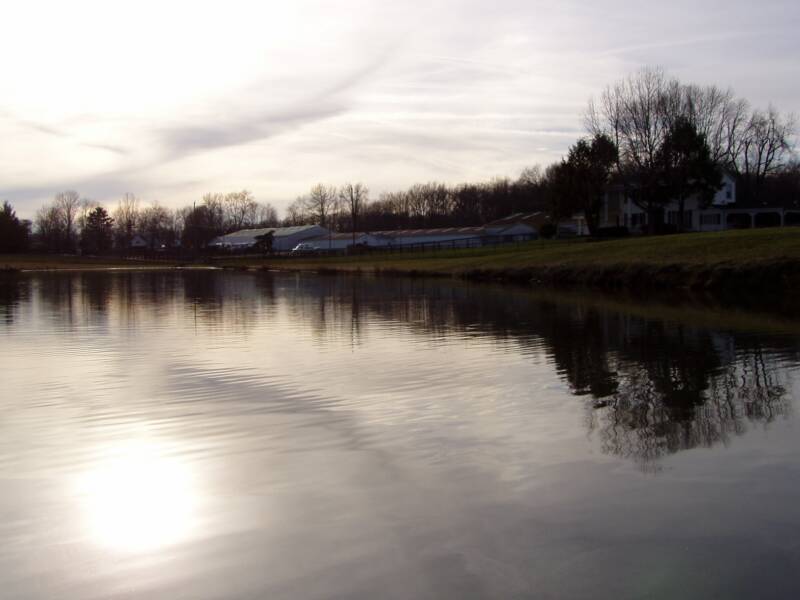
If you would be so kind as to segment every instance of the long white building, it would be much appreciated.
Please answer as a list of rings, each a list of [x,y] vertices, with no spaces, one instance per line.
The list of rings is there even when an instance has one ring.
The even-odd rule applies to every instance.
[[[291,251],[298,243],[303,242],[311,238],[317,238],[327,234],[329,230],[317,225],[305,225],[303,226],[250,229],[245,229],[217,237],[208,246],[222,248],[233,250],[243,250],[253,247],[257,242],[257,237],[273,232],[273,250],[277,252]]]
[[[538,238],[539,228],[546,220],[542,213],[525,214],[519,213],[480,227],[461,227],[426,229],[391,230],[372,232],[342,233],[330,231],[318,225],[273,228],[247,229],[217,237],[210,243],[211,247],[223,248],[236,251],[244,251],[256,245],[258,237],[273,232],[273,250],[277,252],[289,252],[301,242],[320,252],[331,251],[344,251],[352,246],[372,248],[416,248],[421,249],[477,247],[492,244],[524,241]]]

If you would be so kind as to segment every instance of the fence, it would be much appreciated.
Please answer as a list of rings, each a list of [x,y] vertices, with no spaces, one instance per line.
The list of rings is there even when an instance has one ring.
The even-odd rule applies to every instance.
[[[293,259],[311,256],[350,256],[384,254],[399,254],[433,252],[464,249],[480,249],[497,250],[513,246],[517,247],[536,238],[532,236],[514,236],[518,239],[507,240],[498,237],[490,238],[466,238],[443,241],[433,241],[405,244],[389,244],[381,246],[352,246],[342,249],[331,249],[321,248],[317,250],[296,253],[288,251],[265,254],[260,252],[254,252],[252,248],[237,250],[221,248],[189,249],[177,248],[153,250],[137,249],[114,253],[113,256],[123,259],[171,263],[176,261],[197,262],[205,262],[211,264],[216,260],[227,258],[263,258],[267,256],[273,259]]]

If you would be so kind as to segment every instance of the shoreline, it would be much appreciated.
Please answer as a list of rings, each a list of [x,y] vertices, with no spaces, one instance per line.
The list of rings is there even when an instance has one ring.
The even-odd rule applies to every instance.
[[[167,269],[311,272],[323,274],[372,274],[377,276],[442,277],[481,282],[507,283],[553,287],[580,287],[600,289],[639,291],[681,290],[756,294],[764,292],[800,292],[800,228],[783,228],[731,231],[716,233],[695,233],[601,241],[581,239],[538,241],[487,248],[423,252],[377,253],[351,256],[308,256],[300,257],[216,256],[200,262],[131,260],[99,257],[15,255],[0,256],[0,273],[99,270],[163,270]]]

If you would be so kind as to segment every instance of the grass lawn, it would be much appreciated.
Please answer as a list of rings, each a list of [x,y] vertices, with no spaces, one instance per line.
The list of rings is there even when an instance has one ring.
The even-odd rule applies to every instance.
[[[602,241],[581,239],[537,241],[489,248],[347,256],[287,258],[232,257],[213,259],[214,266],[242,268],[262,268],[288,270],[383,271],[414,272],[458,275],[469,271],[504,272],[544,267],[564,267],[579,270],[614,267],[679,265],[685,267],[725,265],[751,267],[789,260],[800,261],[800,228],[771,228],[713,233],[696,233]],[[174,261],[150,261],[113,258],[46,255],[0,255],[0,269],[9,267],[24,270],[78,270],[124,268],[166,268],[180,265]]]
[[[800,228],[771,228],[752,230],[741,230],[713,233],[694,233],[604,241],[591,241],[580,239],[549,241],[545,240],[492,248],[385,254],[347,257],[267,258],[263,259],[250,257],[219,259],[214,264],[235,267],[262,267],[293,270],[318,269],[375,271],[380,270],[416,271],[451,274],[475,270],[508,270],[557,266],[581,268],[639,265],[663,266],[668,265],[702,266],[768,263],[786,259],[800,260]]]
[[[3,254],[0,258],[0,270],[9,268],[23,270],[97,270],[127,268],[160,268],[176,266],[176,262],[166,261],[151,261],[137,260],[109,257],[86,257],[69,255]]]

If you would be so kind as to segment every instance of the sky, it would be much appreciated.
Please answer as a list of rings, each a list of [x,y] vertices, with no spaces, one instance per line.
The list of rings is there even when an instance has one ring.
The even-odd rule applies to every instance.
[[[589,99],[611,83],[645,66],[660,66],[681,81],[730,87],[757,107],[773,104],[783,112],[800,112],[800,5],[797,1],[615,0],[541,2],[537,0],[387,0],[197,1],[27,0],[4,7],[0,54],[0,195],[28,219],[60,189],[77,189],[83,197],[113,206],[126,191],[173,208],[193,203],[205,193],[250,189],[258,200],[282,209],[316,183],[364,182],[375,198],[382,192],[432,180],[455,183],[518,175],[525,166],[555,162],[584,131],[582,116]]]

